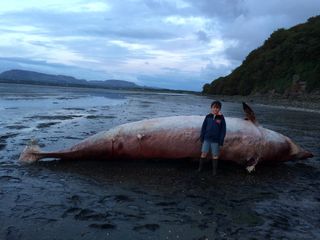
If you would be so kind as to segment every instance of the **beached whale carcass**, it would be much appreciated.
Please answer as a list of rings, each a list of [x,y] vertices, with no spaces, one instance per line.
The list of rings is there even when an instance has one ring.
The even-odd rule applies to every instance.
[[[29,163],[45,158],[74,159],[99,159],[103,160],[118,159],[196,159],[200,157],[201,144],[199,138],[201,127],[205,116],[173,116],[171,117],[163,117],[143,120],[120,125],[107,131],[101,132],[87,138],[68,149],[54,152],[42,152],[37,145],[33,144],[26,147],[19,158],[20,162]],[[284,161],[309,158],[313,156],[311,153],[303,149],[296,144],[289,138],[277,132],[264,128],[256,123],[254,114],[249,106],[243,103],[244,110],[246,113],[246,119],[226,117],[226,121],[227,131],[224,144],[221,150],[220,159],[226,161],[232,161],[247,166],[247,169],[252,170],[257,163],[269,161],[277,162]]]

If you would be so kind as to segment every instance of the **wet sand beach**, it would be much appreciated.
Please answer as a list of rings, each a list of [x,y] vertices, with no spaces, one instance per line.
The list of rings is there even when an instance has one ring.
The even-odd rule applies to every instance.
[[[212,178],[210,169],[197,175],[197,164],[192,162],[166,161],[112,161],[108,162],[96,161],[59,161],[55,160],[41,161],[31,165],[20,165],[17,161],[21,152],[30,139],[36,139],[42,149],[49,151],[68,147],[97,132],[109,129],[123,123],[156,117],[180,115],[204,115],[208,113],[212,97],[187,94],[155,93],[125,91],[35,86],[7,84],[0,84],[0,239],[133,239],[320,239],[320,125],[320,112],[296,110],[251,103],[259,124],[288,136],[315,155],[312,159],[275,165],[258,166],[254,174],[247,174],[242,167],[232,164],[219,163],[218,175]],[[243,117],[241,102],[224,99],[223,104],[223,114],[228,117]]]
[[[316,93],[314,94],[304,94],[293,96],[288,96],[286,97],[282,95],[276,94],[262,95],[254,95],[244,96],[236,95],[232,96],[220,95],[212,95],[207,97],[221,99],[224,101],[233,102],[241,102],[243,101],[251,104],[255,104],[266,105],[273,108],[293,110],[307,112],[305,111],[312,112],[320,112],[320,93]]]

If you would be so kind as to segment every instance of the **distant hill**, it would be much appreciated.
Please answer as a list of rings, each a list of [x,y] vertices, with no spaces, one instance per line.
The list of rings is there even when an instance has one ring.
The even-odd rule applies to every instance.
[[[233,71],[230,75],[216,79],[209,84],[203,85],[203,93],[213,94],[234,95],[241,95],[264,94],[277,93],[286,96],[297,94],[320,93],[320,16],[309,18],[306,23],[295,26],[287,30],[283,29],[279,29],[271,34],[271,36],[266,40],[262,46],[252,51],[246,58],[240,66]]]
[[[132,82],[121,80],[106,80],[104,81],[91,81],[88,83],[93,84],[99,86],[106,87],[115,88],[113,87],[124,88],[137,88],[142,87]]]
[[[116,80],[94,81],[89,81],[82,79],[77,79],[73,77],[62,75],[54,75],[41,73],[32,71],[20,70],[10,70],[4,72],[0,74],[0,82],[11,83],[36,84],[42,85],[63,86],[86,87],[90,87],[113,88],[142,88],[142,87],[132,82],[121,80]]]

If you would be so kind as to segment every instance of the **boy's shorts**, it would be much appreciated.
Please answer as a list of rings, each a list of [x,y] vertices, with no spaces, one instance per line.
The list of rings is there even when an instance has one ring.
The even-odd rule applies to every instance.
[[[210,148],[211,148],[212,157],[213,156],[217,156],[219,155],[219,151],[220,149],[219,144],[215,142],[212,142],[205,140],[204,141],[202,144],[201,152],[204,153],[208,153]]]

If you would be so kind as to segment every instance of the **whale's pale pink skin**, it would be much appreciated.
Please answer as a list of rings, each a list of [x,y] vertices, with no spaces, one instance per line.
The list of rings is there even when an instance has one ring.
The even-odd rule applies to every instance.
[[[200,130],[205,116],[174,116],[149,119],[120,125],[107,131],[101,132],[86,139],[68,149],[56,152],[42,152],[35,146],[28,146],[20,156],[20,161],[25,162],[33,162],[40,159],[45,158],[76,159],[100,159],[104,160],[117,159],[197,159],[200,155],[201,144],[199,140]],[[309,158],[314,155],[302,149],[287,137],[281,134],[254,124],[250,121],[237,118],[225,117],[226,121],[227,131],[224,144],[221,149],[220,158],[222,160],[235,162],[241,164],[247,164],[249,160],[254,162],[254,165],[258,162],[274,161],[275,162]]]

